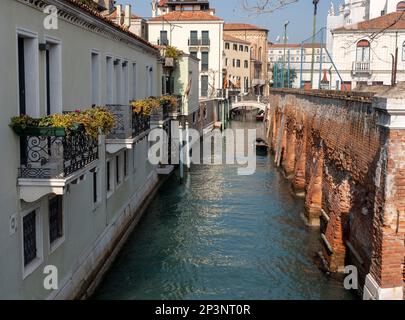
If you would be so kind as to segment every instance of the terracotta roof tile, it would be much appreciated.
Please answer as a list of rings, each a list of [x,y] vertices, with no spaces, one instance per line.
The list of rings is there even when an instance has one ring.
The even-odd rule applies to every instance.
[[[268,31],[267,29],[250,24],[240,23],[227,23],[224,25],[224,29],[225,31],[240,30],[255,30]]]
[[[340,31],[373,30],[392,30],[405,29],[405,11],[401,12],[396,12],[392,13],[379,17],[366,21],[358,23],[335,29],[334,31]]]
[[[154,45],[133,33],[128,30],[128,28],[119,25],[115,23],[110,19],[102,15],[98,11],[87,5],[83,3],[78,0],[66,0],[64,1],[68,2],[77,7],[83,11],[95,17],[95,18],[108,24],[114,28],[133,38],[138,41],[155,50],[158,51],[158,49]]]
[[[170,21],[222,21],[224,20],[220,18],[203,11],[174,11],[167,14],[149,19],[149,21],[165,21],[163,20]]]

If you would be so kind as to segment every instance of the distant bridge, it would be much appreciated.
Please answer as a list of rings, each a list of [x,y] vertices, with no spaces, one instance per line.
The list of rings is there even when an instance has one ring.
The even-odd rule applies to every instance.
[[[235,96],[231,97],[231,110],[238,109],[246,108],[255,109],[259,109],[265,111],[266,111],[267,107],[269,103],[269,97],[264,96],[248,95],[245,96],[241,95],[237,95],[239,96]]]

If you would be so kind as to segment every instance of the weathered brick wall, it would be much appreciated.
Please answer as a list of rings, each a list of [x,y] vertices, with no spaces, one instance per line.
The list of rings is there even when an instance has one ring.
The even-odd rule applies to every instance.
[[[331,271],[336,272],[351,264],[357,266],[362,282],[370,272],[380,287],[395,287],[403,285],[404,276],[405,190],[405,130],[394,131],[378,124],[384,112],[374,106],[372,94],[353,94],[349,96],[338,93],[326,92],[308,92],[296,90],[273,90],[270,95],[270,102],[272,117],[269,140],[277,163],[281,165],[287,177],[291,178],[293,189],[305,196],[306,216],[309,224],[321,227],[323,249],[322,253]]]

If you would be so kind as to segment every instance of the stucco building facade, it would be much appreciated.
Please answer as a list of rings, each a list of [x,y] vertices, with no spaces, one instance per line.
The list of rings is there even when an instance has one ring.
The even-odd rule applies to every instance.
[[[26,143],[8,126],[11,118],[20,114],[35,117],[89,108],[93,105],[114,105],[113,110],[123,109],[129,119],[131,114],[129,101],[150,96],[159,96],[161,92],[161,63],[159,51],[146,41],[111,22],[98,12],[74,0],[65,0],[62,6],[56,1],[5,0],[0,11],[0,68],[7,77],[0,78],[0,95],[2,99],[2,115],[0,119],[1,148],[8,151],[0,153],[0,165],[7,169],[0,172],[2,183],[0,187],[0,255],[5,259],[0,259],[0,299],[66,299],[87,296],[111,262],[131,229],[139,219],[143,209],[158,184],[157,168],[148,161],[148,147],[147,130],[132,131],[124,137],[100,135],[98,141],[92,142],[91,149],[81,152],[89,144],[88,140],[81,141],[80,149],[64,149],[71,143],[63,139],[63,170],[53,165],[55,143],[48,149],[46,145],[47,138],[33,137]],[[44,28],[44,6],[51,3],[58,7],[58,29]],[[44,286],[45,271],[48,266],[57,267],[57,289],[49,289]],[[41,161],[36,160],[36,153],[45,155]],[[92,151],[91,158],[85,152]],[[87,161],[78,162],[79,157]]]
[[[265,95],[268,94],[269,87],[268,70],[268,30],[260,27],[249,24],[229,23],[224,24],[224,31],[227,35],[238,38],[251,44],[251,56],[250,89],[252,93]]]

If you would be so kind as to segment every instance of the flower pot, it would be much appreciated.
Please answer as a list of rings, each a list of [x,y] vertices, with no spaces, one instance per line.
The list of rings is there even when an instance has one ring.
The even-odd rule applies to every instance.
[[[66,136],[66,130],[62,127],[13,127],[14,132],[18,135],[21,136],[51,136],[62,137]]]

